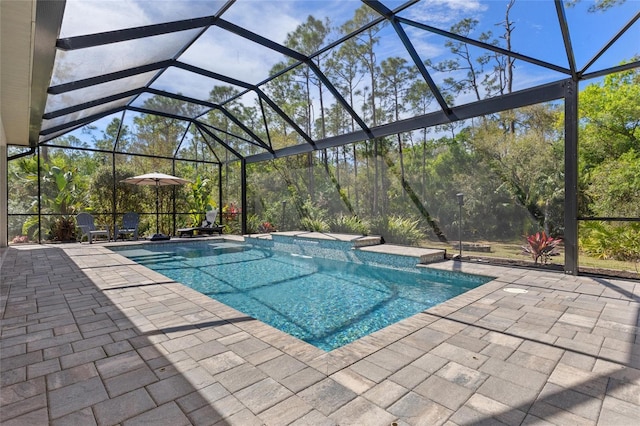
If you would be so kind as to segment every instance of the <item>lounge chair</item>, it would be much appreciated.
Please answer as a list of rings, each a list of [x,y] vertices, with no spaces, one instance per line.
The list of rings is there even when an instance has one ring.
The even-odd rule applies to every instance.
[[[220,235],[222,234],[223,228],[221,225],[217,225],[215,222],[217,216],[218,210],[212,210],[206,212],[206,218],[200,227],[181,228],[176,230],[180,237],[187,236],[193,236],[196,231],[200,234],[206,234],[210,235],[214,232],[216,232]]]
[[[124,214],[121,228],[116,226],[114,233],[114,240],[117,240],[120,235],[122,235],[123,241],[126,235],[132,234],[134,240],[138,240],[138,233],[139,215],[134,212],[128,212]]]
[[[80,243],[83,239],[86,236],[90,244],[92,244],[94,236],[105,235],[108,242],[111,238],[109,229],[97,229],[94,223],[94,219],[92,215],[87,213],[79,213],[76,217],[77,224],[81,231]]]

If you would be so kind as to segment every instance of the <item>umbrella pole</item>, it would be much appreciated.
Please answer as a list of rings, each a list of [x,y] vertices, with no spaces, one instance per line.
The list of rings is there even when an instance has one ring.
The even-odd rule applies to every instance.
[[[156,183],[156,234],[159,234],[159,195],[158,188],[159,186],[157,180]]]

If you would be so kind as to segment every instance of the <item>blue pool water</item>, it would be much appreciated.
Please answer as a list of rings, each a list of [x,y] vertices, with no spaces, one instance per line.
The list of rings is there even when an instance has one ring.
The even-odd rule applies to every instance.
[[[448,274],[430,272],[424,268],[405,270],[379,267],[279,251],[240,243],[218,242],[201,242],[182,244],[163,244],[112,248],[116,252],[240,311],[324,350],[330,351],[417,313],[489,281],[491,278],[452,273]]]

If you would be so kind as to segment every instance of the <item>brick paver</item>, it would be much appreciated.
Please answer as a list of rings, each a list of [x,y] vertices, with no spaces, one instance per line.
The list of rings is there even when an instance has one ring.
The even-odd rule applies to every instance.
[[[640,414],[640,282],[627,280],[568,276],[542,270],[495,267],[481,264],[442,262],[429,267],[495,276],[496,280],[328,354],[255,320],[111,252],[102,244],[72,244],[49,246],[18,246],[0,250],[0,338],[0,421],[3,425],[109,425],[162,424],[319,425],[556,424],[615,425],[636,424]],[[527,293],[506,292],[506,288],[520,288]]]

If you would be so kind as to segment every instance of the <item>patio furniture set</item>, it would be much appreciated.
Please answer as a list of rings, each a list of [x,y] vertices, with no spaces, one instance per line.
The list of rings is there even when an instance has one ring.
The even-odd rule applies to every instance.
[[[92,244],[94,240],[101,236],[106,237],[107,241],[111,240],[112,234],[109,226],[105,225],[97,226],[93,216],[88,213],[79,213],[76,217],[77,225],[81,232],[80,239],[81,243],[86,237],[88,242]],[[218,210],[213,210],[206,213],[206,219],[201,226],[177,229],[177,232],[180,237],[188,236],[192,238],[196,232],[199,235],[211,235],[216,231],[220,236],[223,230],[222,226],[215,223]],[[121,227],[116,225],[113,234],[113,240],[117,241],[121,236],[123,240],[127,236],[131,236],[133,240],[138,240],[139,214],[134,212],[129,212],[124,214]],[[160,239],[155,237],[161,234],[157,233],[150,240]],[[171,237],[165,236],[161,239],[168,239]]]

